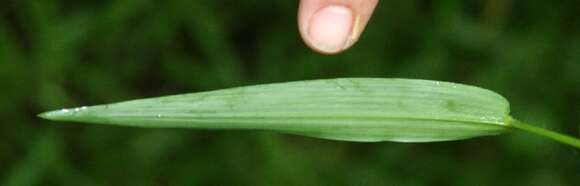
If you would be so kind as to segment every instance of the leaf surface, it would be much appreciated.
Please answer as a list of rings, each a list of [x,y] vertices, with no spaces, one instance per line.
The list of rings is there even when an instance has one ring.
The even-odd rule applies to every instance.
[[[455,140],[502,133],[508,130],[509,104],[503,97],[491,91],[477,87],[453,83],[426,80],[371,78],[341,78],[258,85],[204,92],[129,101],[111,104],[60,110],[40,114],[44,118],[55,120],[142,127],[187,128],[202,129],[238,129],[267,130],[327,139],[364,142],[383,141],[412,142],[427,142]]]

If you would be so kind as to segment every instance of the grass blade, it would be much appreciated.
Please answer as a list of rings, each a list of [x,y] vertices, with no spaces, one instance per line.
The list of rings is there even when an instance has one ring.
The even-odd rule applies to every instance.
[[[66,109],[44,113],[39,116],[47,119],[56,120],[140,127],[158,127],[208,129],[240,129],[267,130],[327,139],[367,142],[375,141],[426,142],[455,140],[497,134],[508,131],[509,103],[501,96],[488,90],[466,85],[436,81],[404,79],[355,78],[314,80],[251,86],[197,93],[137,100],[104,105]]]

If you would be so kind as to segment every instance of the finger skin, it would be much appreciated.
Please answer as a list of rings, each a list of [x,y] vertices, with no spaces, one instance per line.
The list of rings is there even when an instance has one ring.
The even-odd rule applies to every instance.
[[[357,41],[364,30],[379,0],[301,0],[300,3],[298,13],[298,18],[299,32],[306,45],[318,52],[325,54],[334,54],[339,53],[351,47]],[[349,35],[344,44],[340,49],[330,50],[321,47],[314,42],[316,38],[312,38],[308,30],[312,27],[313,14],[314,15],[322,9],[330,6],[343,6],[349,8],[352,12],[352,22]]]

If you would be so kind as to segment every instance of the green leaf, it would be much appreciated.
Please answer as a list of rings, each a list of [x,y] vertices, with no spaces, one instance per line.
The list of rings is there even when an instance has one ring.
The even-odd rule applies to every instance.
[[[405,79],[355,78],[316,80],[251,86],[197,93],[137,100],[104,105],[66,109],[44,113],[39,116],[47,119],[56,120],[140,127],[184,128],[205,129],[238,129],[267,130],[327,139],[364,142],[383,141],[412,142],[429,142],[455,140],[490,135],[495,135],[509,130],[509,104],[503,97],[491,91],[471,86],[446,82]]]

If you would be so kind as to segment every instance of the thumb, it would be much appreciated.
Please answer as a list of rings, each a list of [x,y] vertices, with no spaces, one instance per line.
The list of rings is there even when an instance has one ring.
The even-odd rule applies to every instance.
[[[298,23],[300,33],[305,43],[311,48],[319,52],[326,54],[333,54],[341,52],[349,48],[358,40],[373,12],[379,0],[301,0],[298,13]]]

